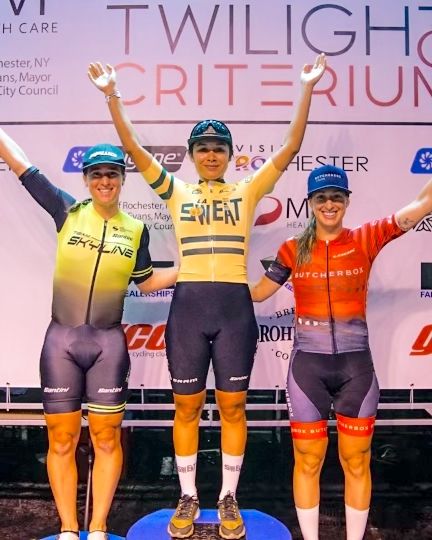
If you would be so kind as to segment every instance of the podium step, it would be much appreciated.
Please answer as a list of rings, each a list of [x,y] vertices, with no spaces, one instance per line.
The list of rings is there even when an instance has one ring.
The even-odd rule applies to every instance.
[[[284,524],[271,516],[262,512],[255,510],[240,510],[245,523],[246,533],[243,540],[292,540],[291,534]],[[126,536],[126,540],[172,540],[167,531],[168,523],[174,511],[173,509],[162,509],[146,516],[137,521],[129,530]],[[218,533],[218,526],[219,522],[217,514],[217,510],[209,510],[204,509],[195,524],[194,534],[187,539],[190,540],[222,540]]]

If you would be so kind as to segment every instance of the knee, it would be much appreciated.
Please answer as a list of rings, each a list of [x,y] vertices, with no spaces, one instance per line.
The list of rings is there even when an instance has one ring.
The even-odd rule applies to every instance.
[[[306,476],[314,477],[319,474],[323,463],[323,457],[314,454],[308,453],[302,453],[296,455],[295,466],[300,473]]]
[[[175,406],[175,410],[176,418],[182,422],[187,423],[191,423],[199,421],[201,414],[202,407],[202,403],[194,400],[182,400],[176,402]]]
[[[111,426],[107,426],[102,430],[92,434],[92,437],[95,453],[99,453],[110,454],[114,453],[120,446],[120,427]]]
[[[60,457],[71,455],[75,453],[76,447],[78,440],[78,435],[76,436],[69,432],[58,429],[50,431],[49,437],[49,450],[55,454]]]
[[[342,467],[345,473],[349,475],[354,478],[361,478],[365,476],[369,472],[370,460],[370,452],[360,452],[355,454],[348,457],[340,456]]]
[[[231,403],[228,405],[219,404],[221,419],[226,422],[231,423],[236,423],[243,420],[245,416],[245,403],[242,401],[240,402]]]

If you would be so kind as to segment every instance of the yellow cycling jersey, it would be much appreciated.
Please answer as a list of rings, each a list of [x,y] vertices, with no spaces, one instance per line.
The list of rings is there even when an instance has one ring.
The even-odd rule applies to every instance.
[[[57,254],[54,275],[52,311],[52,319],[61,324],[75,327],[86,324],[99,328],[107,328],[120,324],[123,311],[124,298],[130,281],[141,283],[151,276],[153,271],[150,255],[148,250],[149,238],[148,230],[143,223],[121,211],[106,221],[94,208],[90,199],[79,204],[72,196],[53,185],[34,167],[30,167],[20,178],[24,186],[32,196],[54,219],[58,234]]]
[[[282,174],[269,158],[261,168],[250,176],[236,183],[226,183],[222,180],[217,182],[193,184],[186,183],[167,172],[155,158],[150,165],[142,174],[149,185],[166,203],[172,218],[180,256],[180,263],[178,281],[200,281],[242,283],[247,283],[247,272],[246,265],[250,232],[255,209],[260,199],[267,193],[271,192],[276,182]]]

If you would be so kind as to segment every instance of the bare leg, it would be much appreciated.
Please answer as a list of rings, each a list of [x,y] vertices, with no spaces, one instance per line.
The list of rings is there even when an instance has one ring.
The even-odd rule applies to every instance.
[[[45,414],[48,432],[49,447],[47,461],[48,476],[61,522],[61,530],[79,531],[76,506],[77,494],[77,470],[75,453],[81,430],[81,410],[71,413]]]
[[[89,413],[89,423],[90,433],[95,453],[95,459],[92,478],[93,488],[93,509],[92,518],[89,527],[89,531],[100,530],[105,531],[107,518],[118,483],[122,468],[123,460],[123,456],[121,444],[121,424],[123,417],[123,413],[109,414],[101,414]]]

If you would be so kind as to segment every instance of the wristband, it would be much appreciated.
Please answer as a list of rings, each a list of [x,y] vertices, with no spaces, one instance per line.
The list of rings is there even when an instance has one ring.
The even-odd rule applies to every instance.
[[[120,94],[119,90],[115,90],[114,92],[108,95],[105,95],[105,99],[107,103],[109,102],[112,97],[121,98],[121,94]]]

